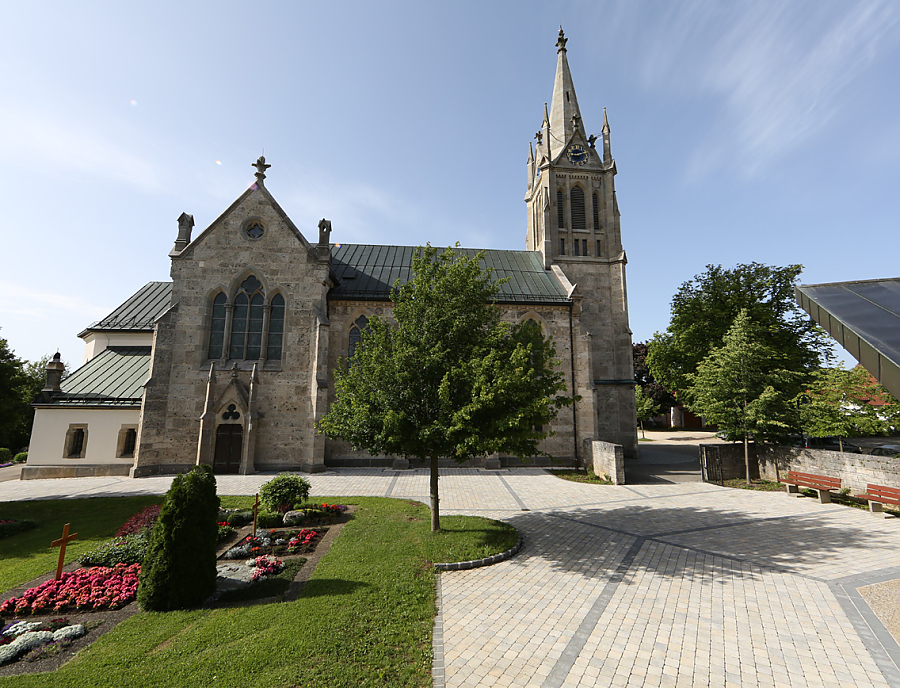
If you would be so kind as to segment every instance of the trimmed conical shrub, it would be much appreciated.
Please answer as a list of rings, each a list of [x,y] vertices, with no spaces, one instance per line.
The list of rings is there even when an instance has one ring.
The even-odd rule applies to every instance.
[[[142,566],[137,598],[142,608],[149,611],[165,611],[195,607],[201,604],[216,591],[216,566],[217,520],[219,501],[216,492],[216,484],[210,466],[196,466],[186,474],[176,476],[168,492],[151,535],[148,551]]]

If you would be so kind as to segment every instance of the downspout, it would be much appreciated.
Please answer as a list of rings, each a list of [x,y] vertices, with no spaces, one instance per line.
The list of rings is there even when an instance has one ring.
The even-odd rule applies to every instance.
[[[572,404],[573,426],[573,443],[574,457],[577,465],[579,464],[578,455],[578,444],[577,423],[576,402],[574,400],[576,396],[575,391],[575,376],[574,349],[575,345],[573,333],[573,308],[570,304],[569,316],[570,352],[570,359],[573,403]]]

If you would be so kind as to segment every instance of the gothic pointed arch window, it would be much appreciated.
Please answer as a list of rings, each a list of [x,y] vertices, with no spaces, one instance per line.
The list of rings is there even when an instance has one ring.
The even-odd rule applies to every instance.
[[[226,320],[226,307],[227,297],[223,292],[219,292],[213,300],[212,316],[210,330],[210,334],[208,350],[208,357],[211,359],[219,359],[222,357]]]
[[[584,191],[578,186],[573,186],[570,192],[570,199],[572,223],[573,230],[586,230],[586,224],[585,201]]]
[[[266,307],[266,295],[262,282],[252,273],[241,282],[231,302],[222,291],[215,295],[212,302],[208,351],[208,358],[212,360],[280,360],[282,355],[285,311],[285,299],[280,293],[274,295]]]
[[[277,294],[271,299],[269,326],[266,357],[269,360],[280,360],[282,352],[284,326],[285,300],[281,294]]]
[[[365,315],[361,315],[355,320],[350,329],[349,336],[348,358],[352,359],[355,354],[357,347],[361,341],[362,333],[368,326],[368,319]]]

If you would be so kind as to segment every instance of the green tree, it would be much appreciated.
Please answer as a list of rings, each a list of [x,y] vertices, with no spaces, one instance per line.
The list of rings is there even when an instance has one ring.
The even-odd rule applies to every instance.
[[[657,413],[667,412],[678,403],[674,396],[661,384],[657,381],[651,372],[647,363],[647,356],[649,349],[648,344],[644,342],[633,343],[633,365],[635,382],[646,397],[650,398],[660,409]]]
[[[7,340],[0,338],[0,447],[12,449],[14,453],[27,444],[33,419],[33,411],[29,405],[32,398],[29,394],[31,388],[29,379],[25,372],[25,363],[15,355],[8,345]]]
[[[439,530],[438,462],[441,457],[461,461],[498,452],[524,457],[540,455],[539,444],[549,433],[545,430],[561,408],[574,400],[560,394],[565,388],[563,375],[553,369],[557,365],[552,341],[543,337],[537,324],[529,320],[515,325],[499,321],[499,310],[493,304],[499,286],[480,265],[481,255],[470,258],[450,248],[440,254],[430,245],[416,251],[410,282],[394,285],[392,321],[373,316],[351,361],[335,368],[336,399],[318,425],[320,431],[375,454],[393,454],[430,462],[431,530]]]
[[[816,372],[808,389],[796,397],[802,430],[814,437],[837,436],[843,451],[843,438],[881,434],[892,431],[897,422],[900,405],[870,374],[864,367],[857,366],[848,371],[841,366],[826,368]]]
[[[700,362],[689,389],[691,402],[688,408],[719,427],[729,440],[743,439],[747,484],[750,480],[748,442],[751,435],[758,441],[772,435],[783,434],[790,424],[783,419],[790,416],[794,394],[785,394],[784,389],[792,389],[800,374],[778,367],[779,353],[761,341],[762,332],[746,310],[741,310],[732,326],[724,336],[723,343]]]
[[[654,399],[646,395],[640,387],[636,387],[635,396],[637,415],[637,419],[640,424],[642,435],[645,439],[643,422],[649,420],[660,413],[660,406],[654,403]]]
[[[740,312],[745,309],[749,317],[765,335],[766,343],[777,356],[767,367],[772,370],[776,367],[808,374],[820,367],[822,360],[832,357],[833,346],[830,339],[794,302],[794,289],[803,266],[772,267],[753,262],[728,269],[713,265],[706,265],[706,272],[682,284],[672,301],[670,322],[666,332],[656,334],[651,341],[647,360],[651,372],[665,388],[675,393],[680,401],[689,404],[693,378],[701,361],[722,344],[723,338]]]

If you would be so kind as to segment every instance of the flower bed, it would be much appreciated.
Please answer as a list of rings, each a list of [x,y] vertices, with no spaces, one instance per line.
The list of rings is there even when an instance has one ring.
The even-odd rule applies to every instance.
[[[281,530],[275,529],[269,530],[261,529],[257,530],[255,535],[248,535],[222,555],[224,559],[240,559],[265,555],[296,555],[311,552],[328,528],[309,529],[305,528],[298,530]]]
[[[150,505],[128,519],[119,529],[116,533],[116,536],[123,536],[140,532],[146,529],[151,529],[158,518],[161,507],[161,505]]]
[[[64,647],[71,644],[73,640],[84,635],[88,629],[82,624],[71,624],[67,618],[57,618],[46,621],[21,621],[9,624],[0,630],[0,665],[19,659],[27,661],[36,661],[57,653]]]
[[[255,558],[247,563],[255,569],[251,577],[251,582],[256,582],[268,576],[279,573],[284,568],[284,564],[281,560],[269,555],[263,555]]]
[[[31,520],[5,519],[0,519],[0,539],[11,536],[15,534],[35,527],[36,523]]]
[[[63,573],[59,581],[49,580],[36,587],[26,590],[21,597],[11,598],[0,604],[0,613],[37,613],[49,610],[58,611],[65,609],[116,609],[133,601],[137,592],[140,564],[125,565],[118,564],[113,567],[96,567],[80,569],[72,572]]]

